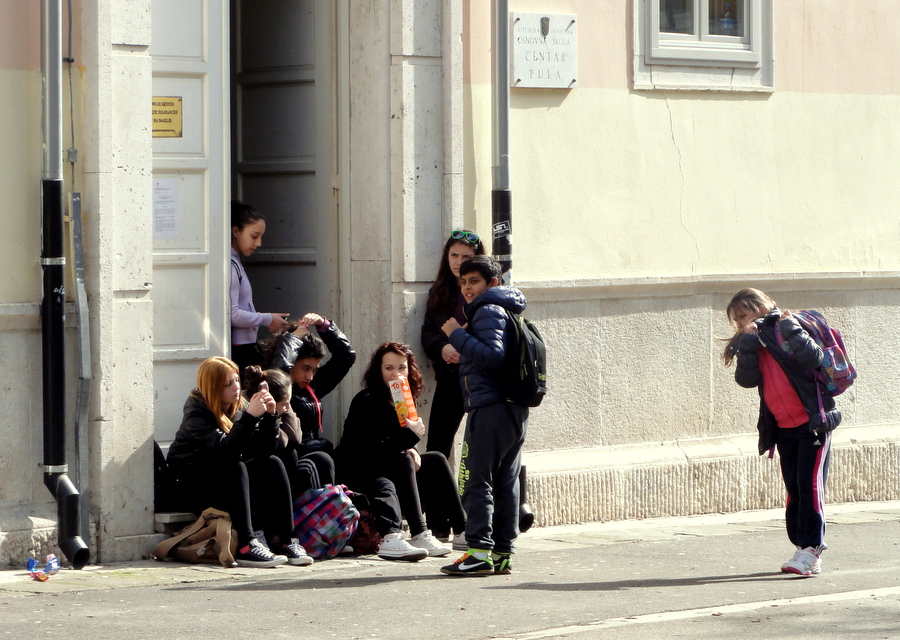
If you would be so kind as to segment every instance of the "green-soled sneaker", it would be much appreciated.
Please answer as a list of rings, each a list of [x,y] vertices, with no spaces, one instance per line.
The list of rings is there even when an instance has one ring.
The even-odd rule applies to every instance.
[[[511,574],[511,554],[507,553],[492,554],[493,569],[494,575],[506,575]]]
[[[439,570],[444,574],[454,576],[479,576],[492,575],[494,572],[494,566],[489,557],[485,559],[481,559],[466,553],[451,564],[443,567]]]

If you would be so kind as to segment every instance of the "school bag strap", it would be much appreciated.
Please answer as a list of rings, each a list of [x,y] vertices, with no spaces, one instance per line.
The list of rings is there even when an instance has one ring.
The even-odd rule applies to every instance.
[[[235,567],[234,553],[237,541],[234,537],[230,515],[226,512],[208,507],[197,520],[169,538],[157,544],[151,553],[152,558],[162,560],[171,557],[187,561],[201,562],[210,557],[206,547],[217,542],[219,547],[217,557],[219,564],[225,568]]]

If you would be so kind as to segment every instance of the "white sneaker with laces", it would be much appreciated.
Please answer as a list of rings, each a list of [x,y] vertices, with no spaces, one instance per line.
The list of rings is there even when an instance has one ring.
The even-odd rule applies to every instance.
[[[781,571],[787,573],[791,573],[803,576],[807,576],[821,573],[821,568],[819,554],[816,548],[811,547],[801,548],[798,547],[797,550],[791,559],[782,565]]]
[[[428,529],[410,538],[409,544],[414,547],[426,550],[429,557],[438,557],[447,555],[451,552],[451,548],[441,545]]]
[[[383,539],[377,555],[384,559],[394,560],[417,561],[428,557],[428,550],[419,548],[413,546],[403,539],[400,533],[388,533]]]

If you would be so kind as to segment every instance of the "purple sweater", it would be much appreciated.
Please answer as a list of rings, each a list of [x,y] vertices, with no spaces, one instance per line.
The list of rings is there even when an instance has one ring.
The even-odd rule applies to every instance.
[[[248,278],[240,259],[240,255],[236,249],[231,247],[231,256],[230,311],[232,331],[232,345],[238,345],[251,344],[257,341],[258,327],[263,326],[269,326],[272,321],[272,314],[256,312],[252,299],[252,289]]]

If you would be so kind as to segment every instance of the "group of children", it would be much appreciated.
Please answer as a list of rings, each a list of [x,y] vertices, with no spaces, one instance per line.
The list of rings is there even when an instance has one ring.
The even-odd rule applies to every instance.
[[[211,506],[230,512],[238,537],[237,564],[247,566],[304,565],[312,562],[291,532],[292,501],[306,490],[338,482],[367,496],[382,540],[378,554],[385,559],[414,560],[451,553],[445,542],[467,552],[440,571],[453,576],[509,574],[520,525],[521,454],[528,422],[528,408],[507,400],[498,372],[513,340],[506,311],[522,313],[527,303],[520,290],[500,285],[500,266],[486,255],[479,235],[467,230],[453,231],[444,248],[437,277],[430,291],[421,344],[434,365],[436,381],[428,430],[421,419],[398,419],[388,385],[402,375],[417,399],[425,386],[414,355],[407,344],[386,341],[373,353],[363,378],[363,389],[352,399],[339,445],[334,448],[322,432],[321,400],[344,379],[357,358],[349,341],[333,321],[313,312],[292,323],[285,313],[258,313],[253,306],[251,288],[240,259],[255,252],[265,231],[265,221],[252,207],[234,202],[232,222],[232,299],[233,359],[211,357],[200,366],[197,385],[185,404],[184,418],[167,458],[185,506],[195,512]],[[822,364],[823,351],[789,312],[779,310],[772,299],[756,289],[740,290],[725,310],[736,331],[722,354],[726,365],[737,363],[735,379],[742,387],[759,388],[760,454],[778,449],[787,495],[786,520],[789,539],[797,549],[780,570],[801,575],[818,574],[825,545],[824,491],[832,432],[842,419],[832,397],[822,394],[813,372]],[[463,413],[467,416],[457,489],[448,459]],[[265,351],[257,347],[257,329],[266,325],[276,336]],[[416,447],[427,432],[427,452],[420,454]],[[402,520],[408,522],[409,538],[402,535]]]
[[[454,231],[444,251],[423,333],[423,347],[443,364],[436,366],[437,384],[426,453],[415,448],[427,433],[422,419],[398,416],[388,385],[401,376],[407,379],[413,398],[418,399],[425,385],[414,355],[408,344],[386,341],[374,352],[363,377],[363,387],[350,404],[339,444],[335,448],[322,432],[322,399],[341,382],[357,359],[350,342],[333,321],[313,312],[292,323],[286,313],[259,313],[253,305],[252,289],[241,261],[260,247],[266,221],[254,208],[235,201],[232,211],[232,360],[220,356],[207,359],[199,367],[197,385],[185,402],[184,417],[168,455],[168,464],[182,508],[197,512],[211,506],[230,513],[239,540],[235,561],[242,566],[310,565],[312,561],[291,531],[293,502],[307,490],[338,482],[365,496],[382,540],[377,555],[390,560],[417,560],[450,554],[446,541],[468,552],[440,571],[450,575],[509,573],[519,522],[518,478],[529,409],[508,403],[493,370],[512,339],[503,310],[522,311],[526,300],[516,289],[499,287],[500,267],[486,255],[479,237],[471,231]],[[469,413],[463,449],[469,476],[458,485],[447,459],[464,411]],[[273,339],[262,349],[256,339],[261,325],[273,331]],[[410,533],[402,534],[404,520]]]

